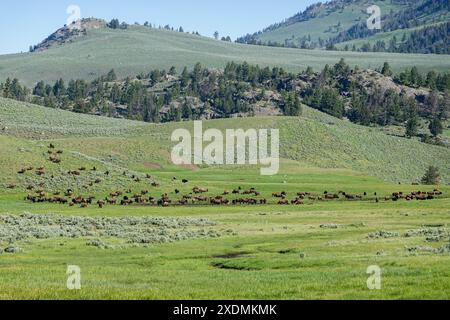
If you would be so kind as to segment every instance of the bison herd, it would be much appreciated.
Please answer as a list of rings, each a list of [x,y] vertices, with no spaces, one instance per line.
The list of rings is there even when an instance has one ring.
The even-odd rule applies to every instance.
[[[240,205],[263,205],[270,204],[283,206],[292,205],[302,205],[319,201],[356,201],[361,200],[380,202],[377,192],[370,195],[366,192],[355,194],[342,191],[335,193],[324,192],[320,194],[305,192],[299,192],[290,196],[287,191],[273,192],[270,199],[264,198],[259,190],[253,187],[245,189],[240,186],[231,190],[225,190],[219,195],[208,196],[209,189],[196,186],[187,194],[182,194],[181,189],[175,189],[173,193],[175,195],[173,199],[166,193],[156,197],[151,196],[147,189],[134,194],[130,189],[113,191],[107,196],[98,200],[93,196],[86,197],[75,194],[74,190],[68,189],[63,192],[55,192],[50,195],[43,188],[45,184],[41,183],[38,190],[25,196],[25,200],[35,203],[50,203],[77,206],[85,208],[91,205],[96,205],[101,208],[110,205],[119,205],[123,206],[136,205],[142,205],[168,207],[172,205],[182,206],[203,204],[217,206]],[[384,201],[395,201],[404,200],[408,201],[417,200],[432,200],[442,195],[443,193],[436,189],[431,192],[418,191],[409,193],[395,192],[388,196],[384,197]],[[56,164],[62,163],[60,156],[64,152],[56,149],[51,143],[48,149],[49,161]],[[35,168],[30,166],[21,169],[16,173],[24,174],[33,170],[37,176],[46,176],[46,171],[44,167]],[[70,176],[80,176],[83,172],[89,170],[85,167],[80,167],[76,170],[71,170],[66,173]],[[146,183],[158,189],[160,184],[152,180],[151,175],[145,174]],[[135,174],[130,176],[124,171],[122,176],[126,176],[137,183],[144,179]],[[90,187],[103,182],[98,176],[88,184]],[[31,185],[25,188],[29,191],[36,190],[35,186]],[[183,185],[189,184],[189,179],[180,179]],[[12,189],[16,188],[16,184],[11,184],[6,187]],[[109,176],[111,172],[105,171],[104,176]],[[178,181],[178,177],[173,177],[171,181]],[[98,168],[94,167],[90,171],[96,172]]]
[[[272,204],[285,206],[290,205],[304,205],[307,201],[311,202],[322,201],[354,201],[371,200],[380,203],[380,199],[375,192],[372,198],[366,192],[362,194],[351,194],[341,191],[332,195],[326,191],[321,195],[305,192],[298,192],[292,200],[288,200],[288,193],[284,191],[272,193],[273,202],[263,197],[255,198],[262,194],[253,188],[247,190],[243,190],[239,187],[233,191],[233,195],[243,195],[232,200],[225,197],[231,193],[226,190],[221,195],[213,196],[202,195],[209,192],[207,188],[194,187],[190,193],[182,195],[179,199],[171,199],[169,194],[165,193],[156,198],[149,195],[149,190],[144,190],[133,194],[131,190],[111,192],[108,196],[95,202],[95,196],[84,197],[82,196],[74,196],[73,190],[67,189],[63,197],[58,192],[49,197],[44,190],[39,190],[34,194],[28,194],[24,199],[36,203],[41,203],[45,202],[59,204],[67,204],[71,206],[78,206],[85,208],[95,203],[100,209],[108,205],[119,205],[123,206],[136,205],[141,205],[167,207],[174,205],[179,206],[196,205],[200,204],[217,206],[238,205],[261,205]],[[384,197],[384,201],[398,201],[402,199],[407,201],[418,200],[432,200],[442,195],[441,191],[436,189],[431,192],[424,192],[420,191],[408,193],[396,192],[389,196]],[[179,194],[180,190],[175,190],[174,194]],[[253,195],[256,197],[243,197],[246,195]]]

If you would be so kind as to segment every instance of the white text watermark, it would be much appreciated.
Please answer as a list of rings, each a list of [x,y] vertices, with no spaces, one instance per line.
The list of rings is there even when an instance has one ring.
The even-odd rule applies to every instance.
[[[279,129],[249,129],[245,131],[242,129],[229,129],[225,130],[225,135],[221,130],[215,129],[209,129],[203,132],[202,121],[194,121],[194,136],[186,129],[178,129],[173,132],[171,138],[172,142],[180,142],[172,150],[171,156],[172,162],[176,165],[199,165],[203,164],[212,165],[261,165],[261,175],[274,175],[278,173],[279,169]],[[204,143],[209,143],[205,148]],[[270,148],[269,145],[269,137],[270,139]]]

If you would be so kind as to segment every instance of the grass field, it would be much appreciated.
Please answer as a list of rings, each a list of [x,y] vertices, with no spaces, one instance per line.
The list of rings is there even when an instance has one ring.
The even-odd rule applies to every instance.
[[[179,73],[186,66],[192,68],[198,61],[208,67],[222,67],[229,61],[241,62],[245,61],[263,66],[280,66],[290,71],[297,72],[310,66],[317,70],[322,69],[327,64],[335,64],[343,57],[351,66],[356,65],[367,68],[378,68],[388,61],[395,71],[402,71],[412,65],[417,66],[423,72],[431,70],[450,71],[450,58],[442,55],[430,55],[374,53],[367,53],[290,49],[255,46],[230,43],[182,33],[132,26],[127,30],[102,29],[88,32],[88,36],[75,39],[73,43],[69,43],[38,53],[26,53],[0,56],[0,82],[8,77],[17,78],[30,87],[39,81],[53,82],[61,78],[67,80],[81,78],[91,80],[105,74],[114,68],[119,77],[135,75],[155,69],[169,69],[172,65],[177,67]]]
[[[309,299],[448,299],[450,295],[449,253],[426,252],[431,248],[442,248],[448,242],[448,238],[432,243],[427,243],[424,236],[405,237],[407,231],[422,229],[424,225],[442,225],[449,227],[449,198],[423,203],[389,202],[376,204],[372,201],[356,202],[328,202],[311,204],[300,207],[259,206],[253,207],[176,207],[170,208],[118,207],[78,209],[55,205],[33,205],[22,202],[18,195],[0,196],[0,216],[6,213],[17,215],[25,211],[40,214],[54,213],[59,216],[118,217],[140,216],[169,218],[206,218],[215,223],[213,229],[222,234],[225,230],[232,230],[232,235],[226,234],[217,238],[190,239],[168,243],[131,246],[125,240],[102,236],[101,241],[108,245],[108,249],[86,246],[87,242],[98,237],[36,239],[18,242],[22,252],[14,254],[3,254],[0,260],[0,298],[51,299]],[[399,186],[386,184],[370,178],[330,171],[296,172],[288,170],[290,178],[299,182],[291,184],[288,189],[320,189],[342,187],[348,190],[398,190]],[[202,175],[182,173],[207,183],[228,186],[259,180],[259,176],[252,172],[206,171]],[[82,290],[74,293],[66,289],[66,265],[77,265],[81,268]],[[366,268],[375,264],[382,268],[382,291],[369,291],[366,286]],[[265,180],[255,185],[269,191],[287,187],[283,184]],[[382,230],[400,234],[393,238],[368,239],[368,234]]]
[[[435,147],[412,140],[388,136],[375,129],[357,126],[306,108],[301,118],[265,118],[204,121],[205,128],[280,128],[282,161],[280,174],[272,177],[261,177],[257,168],[245,166],[233,167],[175,167],[168,159],[170,133],[177,127],[191,128],[191,122],[158,125],[81,115],[0,99],[0,206],[0,248],[12,248],[15,253],[0,253],[0,299],[384,299],[448,299],[450,295],[449,244],[450,205],[449,168],[450,153],[447,148]],[[207,187],[209,197],[242,186],[243,190],[254,186],[270,203],[266,205],[219,206],[199,205],[160,207],[134,205],[79,208],[47,203],[34,204],[24,201],[25,185],[41,183],[48,193],[73,188],[76,194],[93,195],[100,200],[112,191],[129,189],[134,193],[147,188],[153,197],[167,192],[172,199],[176,199],[175,188],[186,194],[195,186]],[[361,200],[307,201],[301,206],[279,206],[270,193],[285,190],[291,200],[299,190],[316,194],[335,193],[341,190],[355,194],[368,193]],[[396,192],[431,191],[437,187],[444,193],[438,199],[427,201],[385,201],[384,197]],[[440,166],[443,179],[441,186],[411,186],[430,162]],[[69,292],[66,287],[68,264],[81,267],[82,290]],[[382,270],[382,291],[367,290],[367,267],[378,264]],[[47,151],[50,142],[63,151],[60,165],[49,163]],[[16,171],[26,165],[45,166],[46,176],[38,178],[32,172],[18,175]],[[78,177],[70,177],[65,173],[81,166],[98,167],[96,172],[84,172]],[[133,182],[131,174],[142,176],[148,174],[161,185],[153,188],[147,180]],[[90,188],[84,188],[87,182],[100,176],[103,182]],[[3,188],[10,183],[18,184],[13,190]],[[375,202],[375,191],[381,202]]]

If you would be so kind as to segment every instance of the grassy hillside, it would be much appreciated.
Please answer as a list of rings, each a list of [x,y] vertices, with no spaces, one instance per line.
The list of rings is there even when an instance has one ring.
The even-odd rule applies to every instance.
[[[448,53],[448,46],[445,45],[448,41],[444,25],[442,29],[436,28],[438,24],[449,21],[448,3],[428,0],[412,1],[381,0],[377,1],[355,0],[347,1],[334,0],[323,3],[315,4],[283,22],[268,27],[262,31],[238,39],[239,42],[276,46],[281,46],[303,48],[324,48],[334,46],[343,50],[348,44],[348,49],[355,51],[389,52],[418,53]],[[374,4],[380,7],[382,19],[382,29],[374,33],[367,28],[366,21],[369,17],[367,13],[367,8]],[[428,37],[427,42],[417,41],[422,37]],[[419,35],[415,32],[424,32]]]
[[[230,43],[182,33],[133,26],[126,30],[101,29],[88,31],[88,36],[76,38],[73,43],[69,43],[40,52],[0,56],[0,76],[1,82],[7,77],[16,77],[28,86],[32,86],[38,81],[53,82],[60,78],[67,79],[78,78],[93,79],[105,74],[114,67],[119,77],[134,75],[154,69],[169,69],[173,64],[180,71],[183,66],[193,67],[197,61],[208,67],[223,67],[228,61],[247,62],[264,66],[281,66],[291,71],[299,71],[311,66],[317,70],[323,68],[325,64],[336,64],[343,56],[350,64],[371,68],[379,67],[387,60],[396,72],[416,64],[421,71],[434,70],[450,70],[450,59],[436,55],[410,55],[394,54],[317,51],[264,47]]]
[[[312,41],[316,41],[320,38],[325,41],[335,36],[340,32],[346,30],[353,25],[362,21],[365,21],[368,17],[365,9],[374,4],[379,6],[382,13],[389,13],[391,10],[396,11],[400,10],[405,6],[393,3],[389,0],[368,1],[366,0],[358,0],[339,8],[326,5],[322,5],[314,10],[315,17],[304,21],[289,23],[273,30],[269,30],[257,36],[257,39],[265,43],[271,42],[285,43],[286,38],[292,40],[310,36]]]
[[[417,181],[423,174],[428,165],[435,165],[440,168],[444,183],[450,179],[450,172],[447,165],[450,158],[450,149],[424,144],[418,141],[389,136],[376,129],[356,125],[332,117],[306,107],[303,116],[298,118],[272,117],[254,119],[246,118],[204,121],[204,128],[216,128],[224,130],[228,128],[279,128],[281,137],[280,146],[281,156],[286,159],[297,161],[298,166],[347,169],[377,177],[388,181],[409,183]],[[2,133],[11,136],[38,139],[51,137],[61,139],[65,149],[76,158],[84,154],[93,166],[100,159],[109,163],[144,171],[149,162],[164,167],[169,166],[170,137],[173,130],[182,127],[192,130],[192,122],[172,123],[159,125],[112,119],[83,115],[26,104],[0,98],[0,114]],[[20,140],[11,140],[7,137],[2,137],[2,149],[14,151],[8,153],[11,163],[3,163],[2,168],[14,168],[18,170],[30,162],[35,162],[32,157],[27,160],[28,153],[17,151],[23,149],[42,149],[45,155],[45,146],[40,142],[27,142],[23,147]],[[4,172],[3,179],[14,179],[15,174]],[[17,163],[17,157],[23,159],[23,163]],[[77,159],[70,159],[75,164]]]
[[[437,22],[439,23],[434,23],[421,26],[413,28],[405,29],[399,29],[394,31],[378,33],[370,37],[352,40],[339,43],[335,47],[342,51],[347,45],[351,49],[354,45],[356,49],[360,49],[363,45],[368,43],[372,46],[379,41],[383,41],[387,43],[396,36],[397,42],[401,43],[401,40],[404,36],[409,37],[411,33],[422,29],[427,27],[438,26],[444,22]]]

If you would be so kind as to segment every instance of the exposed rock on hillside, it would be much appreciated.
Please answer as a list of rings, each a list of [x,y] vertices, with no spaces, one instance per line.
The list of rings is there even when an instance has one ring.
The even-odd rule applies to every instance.
[[[38,52],[43,51],[57,45],[61,45],[65,43],[71,42],[74,38],[86,35],[89,30],[104,28],[106,27],[106,21],[100,19],[90,18],[80,20],[77,25],[75,21],[69,26],[65,25],[65,26],[59,29],[48,37],[45,40],[31,48],[30,52]]]

